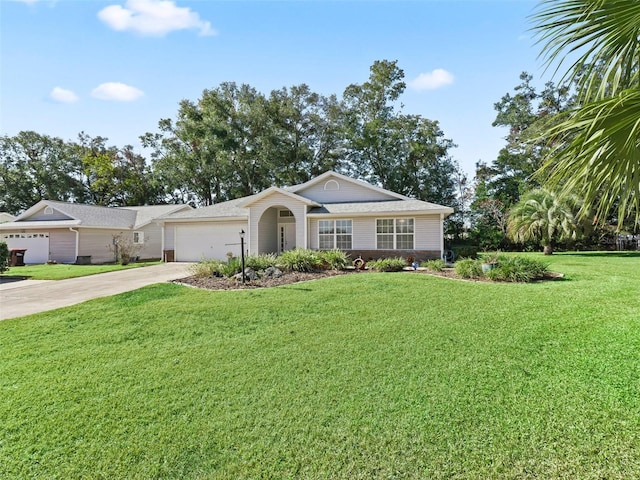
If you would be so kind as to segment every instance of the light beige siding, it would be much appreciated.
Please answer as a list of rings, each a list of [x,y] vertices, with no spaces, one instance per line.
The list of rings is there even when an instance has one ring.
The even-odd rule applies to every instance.
[[[415,217],[415,249],[420,250],[440,250],[442,238],[441,231],[440,215],[428,215],[426,216]]]
[[[115,257],[114,253],[110,248],[113,243],[113,236],[121,233],[127,235],[132,235],[131,231],[114,230],[106,229],[93,229],[87,228],[85,229],[79,229],[80,233],[79,248],[78,256],[91,256],[91,263],[106,263],[115,261]]]
[[[327,181],[316,184],[297,192],[297,194],[320,203],[360,202],[365,201],[392,200],[397,198],[379,191],[354,183],[339,179],[328,179]]]
[[[74,263],[76,260],[76,255],[75,251],[76,245],[76,233],[67,229],[66,230],[58,229],[49,231],[49,241],[50,259],[59,263]]]
[[[162,258],[162,227],[154,223],[150,223],[139,229],[134,230],[144,232],[144,246],[138,255],[140,259],[155,259]]]
[[[165,224],[164,229],[165,242],[164,247],[165,250],[175,250],[175,224]]]
[[[356,217],[352,218],[353,226],[352,249],[357,250],[376,250],[376,218],[414,218],[414,249],[419,250],[440,250],[441,244],[440,215],[404,216],[399,215],[393,216],[392,215],[377,217]],[[312,218],[309,223],[309,243],[311,249],[318,249],[318,228],[319,218]],[[349,219],[348,215],[339,217],[330,217],[334,219]]]
[[[69,220],[72,218],[53,208],[51,214],[44,214],[45,210],[50,207],[45,207],[40,210],[36,212],[32,215],[28,217],[28,221],[42,221],[65,220]]]
[[[258,238],[263,236],[259,227],[267,228],[265,224],[260,222],[263,215],[269,208],[288,208],[294,215],[296,223],[296,246],[304,246],[306,243],[306,225],[305,216],[307,208],[305,204],[284,194],[279,193],[275,193],[261,199],[250,206],[249,225],[249,252],[252,254],[260,252],[259,247]]]

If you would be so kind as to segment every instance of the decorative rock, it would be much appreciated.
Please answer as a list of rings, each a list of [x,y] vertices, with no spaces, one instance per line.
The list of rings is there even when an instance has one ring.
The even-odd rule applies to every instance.
[[[244,271],[244,276],[246,281],[253,281],[258,280],[259,277],[257,273],[250,267],[246,267]],[[232,278],[238,281],[242,281],[242,275],[243,274],[239,273],[235,275]]]
[[[266,269],[265,268],[264,275],[262,275],[266,278],[279,278],[284,274],[281,270],[276,267],[271,266]]]

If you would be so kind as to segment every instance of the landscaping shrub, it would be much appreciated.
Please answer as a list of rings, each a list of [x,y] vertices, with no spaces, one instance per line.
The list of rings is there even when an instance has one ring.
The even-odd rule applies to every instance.
[[[443,270],[446,266],[446,262],[444,260],[440,259],[433,259],[426,261],[422,262],[420,266],[425,268],[430,271],[439,272]]]
[[[311,250],[298,248],[281,253],[277,260],[278,266],[286,270],[302,272],[312,272],[323,268],[323,262],[318,252]]]
[[[268,253],[270,254],[265,254],[251,255],[245,258],[245,266],[251,268],[256,271],[262,271],[277,264],[278,257],[274,254]]]
[[[0,273],[4,273],[9,267],[9,252],[8,247],[6,242],[0,242]]]
[[[383,258],[385,259],[372,260],[367,263],[367,267],[375,271],[384,272],[395,272],[402,271],[406,265],[406,260],[402,258]]]
[[[222,270],[222,266],[225,263],[218,260],[208,259],[203,259],[197,263],[190,266],[189,270],[192,275],[198,277],[207,277],[221,275]]]
[[[320,257],[326,269],[341,270],[345,269],[350,263],[350,259],[349,255],[342,251],[338,249],[333,249],[319,252]]]
[[[219,273],[226,277],[231,277],[238,273],[242,271],[241,259],[237,257],[229,257],[226,263],[221,261],[220,265],[220,269]]]
[[[469,259],[463,259],[457,261],[454,265],[455,274],[463,278],[478,278],[482,276],[482,271],[481,262],[477,260]]]
[[[543,278],[548,271],[548,265],[541,261],[529,258],[513,256],[499,255],[498,262],[496,267],[487,272],[486,277],[494,281],[519,282],[528,282]]]

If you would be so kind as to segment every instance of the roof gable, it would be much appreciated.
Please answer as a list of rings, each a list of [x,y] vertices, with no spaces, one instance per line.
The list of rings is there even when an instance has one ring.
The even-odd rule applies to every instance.
[[[286,190],[320,203],[331,203],[376,201],[399,200],[406,200],[408,197],[376,186],[363,181],[351,178],[333,171],[328,171],[305,183],[290,187]]]
[[[265,198],[277,193],[284,195],[308,206],[317,207],[321,205],[311,199],[296,194],[288,190],[277,187],[271,187],[257,194],[250,197],[246,197],[244,201],[239,204],[239,206],[244,207],[248,207],[253,204]]]

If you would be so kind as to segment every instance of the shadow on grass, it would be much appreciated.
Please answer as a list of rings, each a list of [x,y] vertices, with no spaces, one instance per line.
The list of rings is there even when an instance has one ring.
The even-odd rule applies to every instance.
[[[1,276],[0,277],[0,284],[4,284],[11,283],[19,281],[21,281],[29,279],[31,277],[25,276],[7,275],[3,275]]]

